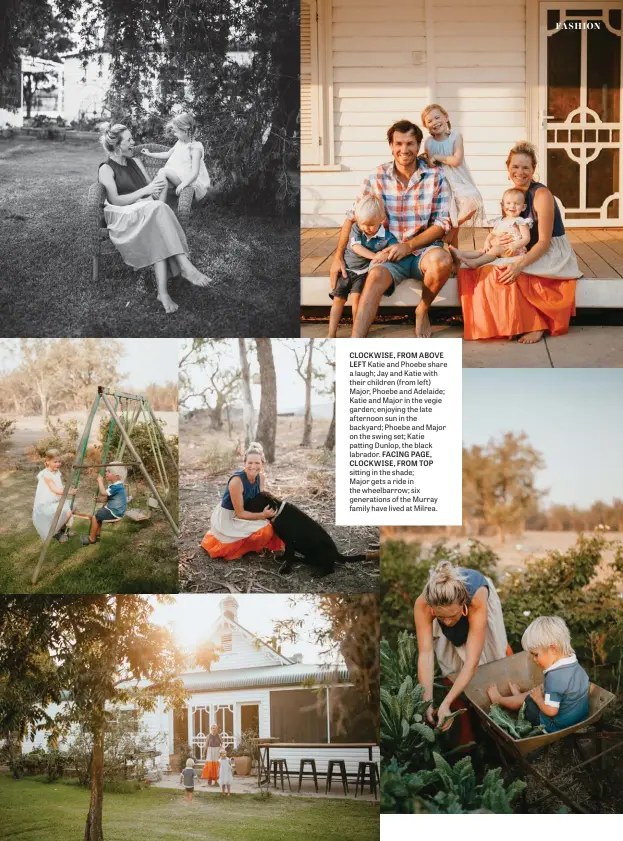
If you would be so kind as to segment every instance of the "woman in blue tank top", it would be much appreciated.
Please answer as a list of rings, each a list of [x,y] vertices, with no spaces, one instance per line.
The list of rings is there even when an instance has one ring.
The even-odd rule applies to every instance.
[[[450,713],[451,707],[472,679],[478,666],[505,657],[508,647],[501,604],[492,581],[476,570],[453,566],[449,561],[441,561],[431,572],[426,586],[415,602],[414,615],[418,645],[418,680],[425,689],[425,698],[432,698],[435,658],[444,677],[452,673],[459,674],[436,713],[437,723],[431,707],[428,712],[430,722],[442,726],[443,721]]]
[[[221,500],[212,513],[210,529],[205,536],[201,545],[211,557],[229,560],[237,559],[250,552],[258,552],[265,548],[275,551],[283,548],[283,543],[274,533],[270,520],[277,512],[268,506],[260,513],[245,511],[244,503],[264,490],[264,453],[261,444],[252,442],[245,453],[243,468],[234,472],[228,481]]]
[[[560,211],[550,190],[534,178],[537,165],[536,151],[530,143],[520,142],[511,149],[506,162],[509,179],[514,187],[524,193],[526,206],[522,215],[533,219],[527,253],[518,257],[502,257],[477,269],[459,269],[458,283],[464,322],[464,340],[518,337],[520,343],[537,343],[545,333],[556,336],[568,333],[570,317],[575,314],[575,297],[576,281],[581,275],[574,252],[566,235]],[[509,233],[498,238],[499,245],[510,245],[513,239]]]

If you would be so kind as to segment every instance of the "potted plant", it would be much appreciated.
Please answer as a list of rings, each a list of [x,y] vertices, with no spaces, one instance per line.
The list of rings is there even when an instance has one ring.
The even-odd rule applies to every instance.
[[[258,733],[254,730],[247,730],[242,733],[236,748],[231,752],[234,759],[234,764],[237,776],[248,776],[251,772],[253,761],[258,759]]]
[[[2,136],[7,139],[11,138],[13,135],[13,128],[8,122],[3,126],[2,131]]]

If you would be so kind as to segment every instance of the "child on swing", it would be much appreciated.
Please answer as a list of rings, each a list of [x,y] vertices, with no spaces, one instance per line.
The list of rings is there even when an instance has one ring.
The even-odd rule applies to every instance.
[[[44,458],[44,469],[37,474],[37,487],[34,502],[32,520],[35,527],[42,540],[46,540],[60,500],[64,492],[63,480],[60,471],[62,461],[60,452],[56,449],[48,449]],[[59,543],[65,543],[73,533],[69,531],[73,516],[70,502],[66,501],[57,522],[54,537]],[[67,496],[76,496],[76,488],[70,488]]]
[[[91,526],[88,536],[83,535],[80,539],[82,545],[93,545],[99,540],[103,521],[116,520],[124,516],[127,508],[127,495],[124,485],[127,475],[127,470],[125,466],[116,462],[112,462],[106,467],[105,476],[109,487],[105,486],[101,474],[97,478],[100,496],[106,503],[103,507],[97,510],[94,515],[90,515]]]

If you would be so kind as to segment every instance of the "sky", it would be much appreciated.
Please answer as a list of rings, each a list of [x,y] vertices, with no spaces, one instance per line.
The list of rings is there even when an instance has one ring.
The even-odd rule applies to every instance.
[[[297,373],[294,353],[281,340],[272,339],[272,346],[277,376],[277,410],[281,413],[295,410],[304,406],[305,397],[303,380]],[[314,368],[327,373],[327,379],[319,381],[318,386],[321,390],[327,388],[331,381],[332,372],[321,353],[313,351]],[[192,392],[197,391],[205,387],[209,382],[206,369],[194,366],[192,370]],[[227,340],[229,351],[222,359],[231,366],[239,366],[238,339]],[[329,404],[333,400],[329,394],[319,394],[317,388],[312,395],[312,404]],[[254,405],[258,410],[260,398],[260,385],[252,385],[252,394]],[[191,399],[186,406],[187,410],[202,407],[201,399]],[[252,375],[259,370],[255,358],[255,354],[249,354],[249,358]],[[290,340],[286,342],[291,346],[296,342],[301,346],[308,340],[302,339]]]
[[[484,444],[491,438],[500,438],[505,431],[525,432],[533,446],[542,453],[547,467],[538,476],[538,487],[551,489],[545,504],[574,504],[586,508],[599,499],[609,503],[613,497],[623,497],[623,369],[464,369],[463,374],[463,439],[465,445]]]
[[[161,384],[172,381],[177,381],[180,339],[147,339],[129,338],[120,340],[126,352],[121,358],[119,367],[122,372],[127,374],[123,385],[141,389],[152,383]],[[9,371],[20,364],[19,341],[7,340],[0,344],[0,377],[2,371]]]
[[[314,605],[302,600],[301,596],[262,594],[243,594],[234,596],[238,602],[238,622],[247,630],[258,635],[263,639],[274,635],[274,621],[290,618],[303,618],[304,624],[296,643],[286,642],[282,643],[282,652],[286,657],[298,653],[303,654],[303,662],[307,664],[335,662],[333,657],[328,658],[322,654],[323,649],[310,641],[309,634],[311,627],[320,627],[326,624]],[[154,623],[167,626],[175,633],[181,646],[189,650],[204,638],[203,629],[207,630],[220,615],[219,604],[226,596],[222,594],[185,594],[173,596],[174,602],[169,605],[156,604],[152,619]]]

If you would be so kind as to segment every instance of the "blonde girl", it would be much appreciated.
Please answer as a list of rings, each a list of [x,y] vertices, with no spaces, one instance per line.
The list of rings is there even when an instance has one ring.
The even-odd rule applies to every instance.
[[[141,150],[144,155],[153,158],[168,161],[161,171],[166,178],[168,182],[160,195],[160,200],[165,201],[169,184],[173,185],[178,196],[186,186],[193,186],[195,199],[200,200],[205,196],[210,185],[210,179],[204,161],[204,148],[201,142],[194,139],[196,125],[194,117],[188,113],[181,113],[170,120],[166,125],[165,130],[176,137],[176,144],[167,152],[151,153],[145,148]]]
[[[60,469],[62,461],[60,452],[55,449],[50,449],[45,453],[44,468],[37,474],[37,485],[34,502],[32,518],[33,524],[42,540],[46,539],[56,512],[59,500],[64,491],[64,487]],[[64,544],[72,534],[69,530],[73,517],[70,503],[68,499],[64,504],[57,522],[54,538]],[[77,490],[71,487],[67,494],[74,497]]]
[[[233,780],[231,761],[229,758],[225,749],[221,748],[220,752],[219,771],[219,786],[220,784],[222,794],[231,795],[231,784]]]
[[[423,144],[423,155],[431,166],[438,165],[442,167],[451,191],[451,203],[450,216],[453,227],[446,239],[454,248],[458,246],[458,228],[468,222],[475,227],[488,227],[482,196],[478,190],[464,158],[463,138],[459,132],[452,130],[448,112],[439,104],[429,104],[422,112],[422,123],[429,133]]]

